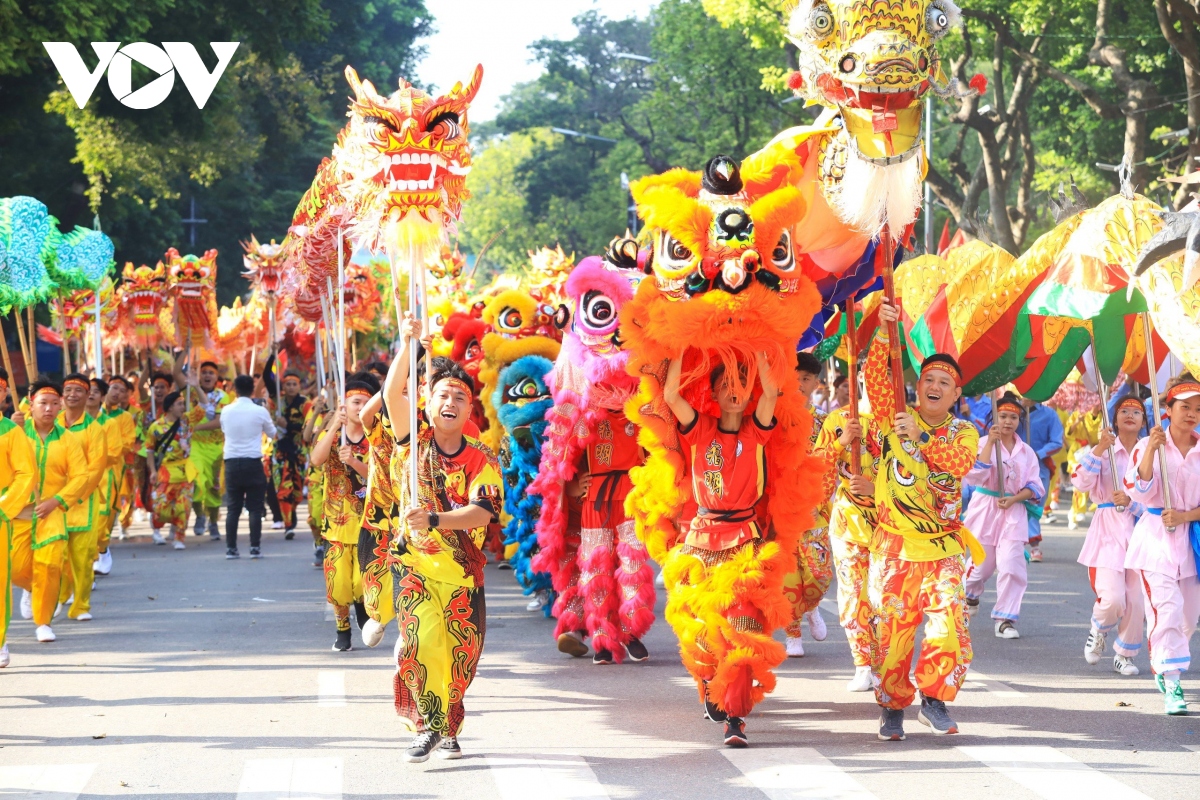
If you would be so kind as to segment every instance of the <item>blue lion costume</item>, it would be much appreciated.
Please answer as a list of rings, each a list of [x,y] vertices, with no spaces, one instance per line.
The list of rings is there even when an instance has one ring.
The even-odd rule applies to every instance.
[[[540,355],[524,355],[502,369],[492,402],[504,432],[501,454],[505,484],[504,511],[511,517],[503,531],[505,545],[516,544],[517,549],[511,560],[516,579],[527,596],[543,590],[553,593],[549,574],[533,571],[531,561],[538,547],[535,525],[541,512],[542,498],[526,490],[537,474],[547,427],[546,414],[554,402],[545,378],[554,369],[552,360]],[[553,602],[552,594],[542,608],[546,616],[550,615]]]

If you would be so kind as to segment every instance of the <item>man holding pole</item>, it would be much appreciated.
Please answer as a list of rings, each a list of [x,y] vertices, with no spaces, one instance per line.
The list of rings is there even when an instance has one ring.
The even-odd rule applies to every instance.
[[[962,480],[976,460],[979,436],[974,426],[950,414],[961,395],[961,371],[954,359],[941,353],[927,357],[921,366],[916,409],[904,406],[895,346],[899,316],[898,308],[885,300],[880,306],[881,328],[869,351],[864,372],[875,432],[865,442],[878,462],[874,496],[879,519],[872,539],[868,594],[875,616],[877,651],[873,665],[876,699],[882,710],[878,738],[893,741],[904,740],[903,712],[920,690],[922,707],[917,719],[939,735],[959,732],[947,709],[965,679],[972,653],[964,606],[963,554],[969,550],[976,564],[984,560],[982,549],[960,522]],[[927,621],[914,684],[910,669],[916,632],[923,616]]]
[[[232,402],[233,398],[217,386],[219,375],[218,365],[210,360],[200,363],[199,386],[203,395],[204,420],[193,428],[191,459],[197,471],[193,501],[193,506],[196,514],[195,535],[203,535],[206,519],[210,538],[217,542],[221,538],[218,523],[223,490],[223,467],[224,437],[221,429],[220,412]],[[186,384],[182,371],[182,359],[176,358],[174,374],[177,389],[183,391]]]

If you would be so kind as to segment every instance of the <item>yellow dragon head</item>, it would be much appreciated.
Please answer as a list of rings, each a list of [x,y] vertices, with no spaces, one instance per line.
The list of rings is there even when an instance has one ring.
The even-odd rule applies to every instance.
[[[189,341],[194,345],[201,345],[215,333],[217,328],[216,277],[218,251],[214,249],[207,250],[203,256],[181,255],[176,248],[169,248],[165,255],[169,293],[174,305],[174,318],[177,331],[184,340],[179,343],[184,346]]]
[[[283,247],[273,239],[267,244],[259,243],[253,233],[249,242],[240,242],[244,250],[243,262],[245,269],[243,276],[249,280],[253,286],[271,296],[275,295],[279,290],[283,273]]]
[[[153,267],[143,265],[135,267],[133,263],[127,261],[122,272],[123,280],[117,290],[117,298],[120,305],[121,327],[128,338],[144,347],[152,346],[160,340],[162,333],[159,322],[167,297],[167,270],[161,261]]]

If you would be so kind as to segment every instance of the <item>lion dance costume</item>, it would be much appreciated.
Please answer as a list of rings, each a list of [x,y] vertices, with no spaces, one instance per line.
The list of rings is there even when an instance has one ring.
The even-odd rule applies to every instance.
[[[799,191],[787,183],[800,164],[791,148],[778,148],[750,157],[740,167],[724,156],[712,159],[703,174],[677,169],[638,181],[632,188],[639,213],[653,232],[651,274],[621,311],[621,334],[630,353],[628,370],[640,379],[639,393],[625,406],[630,420],[641,426],[639,440],[649,453],[645,465],[630,470],[633,486],[626,504],[649,555],[662,565],[668,594],[665,617],[678,636],[682,658],[702,697],[731,716],[743,717],[776,685],[772,669],[784,660],[784,646],[772,638],[773,631],[792,622],[793,608],[782,588],[785,576],[796,569],[796,550],[802,533],[813,525],[812,511],[822,499],[820,481],[796,481],[796,475],[820,473],[822,466],[808,454],[812,422],[793,367],[796,344],[821,303],[812,282],[798,271],[790,230],[807,208]],[[681,343],[692,343],[683,356],[682,395],[699,414],[713,415],[707,377],[715,363],[725,364],[728,376],[738,375],[739,364],[753,367],[756,353],[765,353],[781,393],[776,406],[776,426],[764,449],[766,488],[748,526],[766,532],[728,549],[710,550],[679,539],[675,521],[687,522],[690,456],[662,393],[670,360],[680,356]]]
[[[619,329],[619,310],[633,298],[635,285],[642,276],[638,270],[636,241],[620,238],[611,245],[605,259],[594,257],[582,260],[567,280],[566,291],[571,304],[563,344],[551,378],[554,406],[547,415],[549,427],[540,470],[529,493],[543,497],[542,513],[536,526],[540,552],[533,567],[550,575],[558,598],[555,604],[556,638],[576,632],[589,636],[596,651],[606,650],[620,664],[630,640],[644,638],[654,620],[655,589],[647,551],[637,536],[634,521],[624,513],[625,500],[632,486],[629,471],[643,462],[635,425],[626,418],[624,406],[637,389],[637,380],[625,371],[628,355],[622,350]],[[586,494],[578,500],[566,497],[565,486],[579,476],[581,470],[593,478]]]

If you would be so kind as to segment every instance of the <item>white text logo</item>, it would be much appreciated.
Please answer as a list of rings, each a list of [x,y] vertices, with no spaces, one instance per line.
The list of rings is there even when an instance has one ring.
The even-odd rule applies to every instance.
[[[151,109],[162,103],[172,91],[176,71],[199,108],[203,108],[238,47],[239,42],[210,42],[219,62],[210,74],[192,43],[182,42],[163,42],[162,47],[146,42],[134,42],[121,46],[121,42],[92,42],[91,46],[98,59],[97,67],[90,72],[74,44],[65,42],[42,42],[74,100],[81,109],[85,106],[106,70],[111,93],[125,106],[135,109]],[[132,65],[134,60],[159,76],[135,91],[132,87]]]

